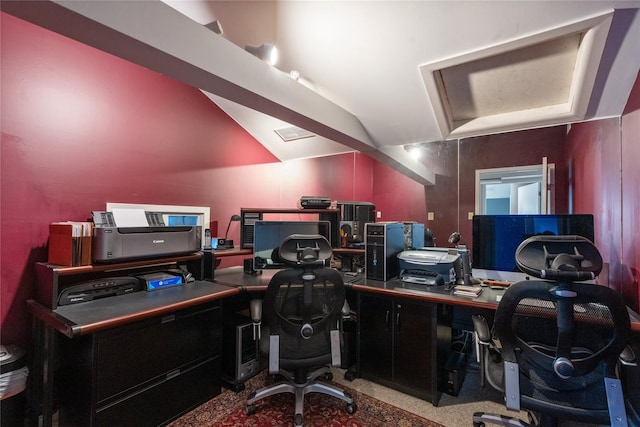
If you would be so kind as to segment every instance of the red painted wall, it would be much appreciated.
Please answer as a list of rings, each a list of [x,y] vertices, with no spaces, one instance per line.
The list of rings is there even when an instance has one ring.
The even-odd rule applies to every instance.
[[[382,214],[381,220],[414,220],[438,228],[441,244],[453,229],[446,221],[457,221],[457,144],[453,151],[441,142],[431,158],[437,177],[436,186],[424,187],[361,153],[281,163],[198,90],[2,13],[0,19],[2,109],[1,113],[0,178],[0,338],[3,343],[15,342],[29,348],[30,321],[24,302],[34,295],[34,262],[45,261],[49,222],[86,219],[92,210],[104,209],[106,202],[118,202],[210,206],[212,221],[219,222],[219,233],[223,233],[230,216],[243,207],[295,207],[301,195],[326,195],[332,199],[371,201]],[[629,168],[621,175],[631,183],[623,189],[624,206],[622,227],[633,232],[620,246],[628,269],[626,274],[637,277],[638,255],[629,239],[637,236],[637,200],[638,176]],[[638,83],[622,122],[623,130],[631,128],[629,140],[623,139],[623,151],[630,165],[638,162]],[[239,239],[238,222],[232,223],[228,237]],[[426,221],[426,211],[436,211],[436,222]],[[541,144],[546,137],[531,138],[530,145]],[[240,260],[223,260],[223,266],[237,264]]]
[[[556,165],[555,205],[557,214],[567,212],[566,193],[566,173],[564,155],[565,126],[551,127],[462,139],[458,141],[448,141],[429,143],[423,160],[436,174],[436,186],[425,187],[428,210],[434,213],[434,219],[428,222],[437,239],[436,244],[442,246],[448,246],[447,239],[452,232],[459,231],[462,236],[462,241],[472,250],[472,222],[467,213],[475,211],[475,175],[477,169],[484,169],[542,164],[542,158],[546,156],[548,163]]]
[[[30,321],[25,302],[34,295],[34,263],[47,259],[48,224],[54,221],[87,219],[92,211],[104,209],[106,202],[143,203],[206,206],[211,207],[211,220],[219,222],[219,233],[223,233],[229,218],[243,207],[295,207],[301,195],[327,195],[333,199],[368,200],[372,198],[373,160],[362,154],[349,154],[328,158],[281,163],[198,90],[166,77],[2,13],[1,18],[2,61],[1,65],[2,109],[0,228],[1,286],[0,313],[2,342],[29,346]],[[239,239],[239,229],[237,221],[230,227],[229,238]],[[241,261],[225,259],[225,265]]]
[[[628,305],[637,310],[640,304],[638,296],[638,269],[640,265],[640,259],[637,248],[640,235],[640,202],[638,190],[640,186],[640,172],[637,167],[640,157],[640,80],[637,79],[622,117],[583,123],[573,125],[567,137],[567,167],[571,169],[573,176],[570,181],[573,191],[573,199],[574,213],[590,213],[594,214],[595,230],[595,243],[602,255],[605,266],[597,281],[622,292]]]
[[[622,164],[622,189],[621,193],[622,203],[622,257],[621,288],[624,294],[637,312],[640,307],[640,202],[640,169],[638,165],[640,161],[640,73],[639,73],[623,114],[621,126]]]
[[[380,216],[376,221],[412,221],[427,224],[427,205],[425,197],[424,186],[386,166],[378,162],[373,162],[372,176],[374,177],[373,184],[372,200],[375,202],[376,210]]]

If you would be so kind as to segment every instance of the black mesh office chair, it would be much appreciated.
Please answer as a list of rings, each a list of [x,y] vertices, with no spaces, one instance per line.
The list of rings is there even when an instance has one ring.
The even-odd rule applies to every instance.
[[[316,380],[320,377],[331,380],[330,366],[340,366],[340,338],[338,326],[345,298],[345,291],[342,278],[336,270],[324,266],[332,256],[332,250],[326,238],[318,235],[290,235],[280,246],[278,256],[286,264],[295,268],[278,271],[270,281],[261,306],[267,322],[264,338],[268,337],[268,365],[270,374],[280,374],[286,380],[253,392],[249,396],[246,409],[248,414],[254,414],[256,402],[268,396],[285,392],[295,393],[295,409],[294,422],[296,426],[302,426],[304,397],[306,393],[316,392],[334,396],[346,402],[346,410],[351,414],[357,410],[357,406],[349,394],[327,383]],[[258,317],[254,306],[252,317]],[[266,350],[264,343],[260,349]]]
[[[512,285],[505,291],[495,314],[492,334],[482,316],[473,316],[476,335],[480,345],[482,384],[485,379],[494,387],[504,392],[506,407],[513,410],[525,409],[529,411],[529,422],[541,425],[555,425],[558,419],[619,426],[627,426],[623,393],[618,374],[618,358],[627,343],[630,327],[627,309],[620,295],[608,287],[581,282],[592,280],[602,269],[602,259],[598,251],[590,241],[578,236],[534,236],[524,241],[516,251],[516,262],[522,271],[532,276],[547,280],[525,280]],[[503,416],[480,412],[473,414],[473,425],[496,424],[510,426],[531,424]]]

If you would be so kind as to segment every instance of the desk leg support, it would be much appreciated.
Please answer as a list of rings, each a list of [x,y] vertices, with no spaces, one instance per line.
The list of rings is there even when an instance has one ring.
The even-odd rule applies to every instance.
[[[52,426],[53,398],[54,370],[54,361],[52,355],[55,354],[55,330],[49,326],[44,326],[44,337],[43,372],[43,427],[47,427]]]
[[[53,361],[52,357],[54,350],[55,330],[47,325],[39,319],[34,318],[33,323],[33,363],[31,369],[31,379],[29,413],[29,425],[32,427],[52,427],[53,397]],[[42,425],[39,418],[42,414]]]

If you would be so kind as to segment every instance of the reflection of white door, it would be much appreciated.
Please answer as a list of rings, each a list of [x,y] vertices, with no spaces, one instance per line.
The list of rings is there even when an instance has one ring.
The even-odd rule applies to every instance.
[[[553,213],[553,200],[554,164],[547,164],[546,157],[541,165],[536,165],[517,167],[476,170],[476,214],[528,214]]]
[[[535,182],[528,184],[524,184],[517,187],[517,195],[516,199],[517,203],[517,214],[539,214],[541,211],[541,196],[540,194],[541,182]]]

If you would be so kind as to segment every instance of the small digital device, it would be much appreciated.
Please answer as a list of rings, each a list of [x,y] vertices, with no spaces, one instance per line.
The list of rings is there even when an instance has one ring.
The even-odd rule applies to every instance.
[[[278,258],[278,249],[285,238],[293,234],[314,235],[320,235],[329,240],[331,233],[330,223],[327,221],[256,221],[254,225],[254,244],[253,249],[254,255],[253,262],[254,270],[275,269],[285,268],[287,266]]]
[[[329,197],[313,196],[302,196],[300,200],[300,205],[302,209],[325,209],[331,206],[331,200]]]
[[[183,284],[183,276],[180,274],[169,272],[157,272],[137,276],[144,284],[147,291],[151,291],[169,287],[178,286]]]

